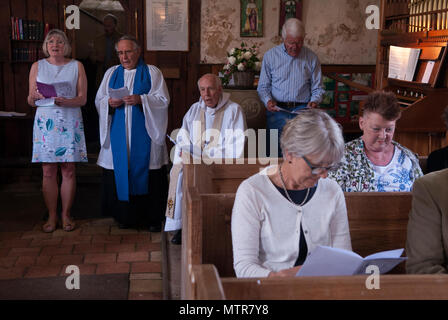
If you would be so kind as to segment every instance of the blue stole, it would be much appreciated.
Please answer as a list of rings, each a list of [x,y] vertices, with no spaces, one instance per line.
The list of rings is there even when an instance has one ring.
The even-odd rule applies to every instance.
[[[148,194],[148,180],[151,145],[151,140],[145,128],[145,119],[141,104],[132,106],[132,132],[131,130],[132,143],[130,153],[130,164],[128,164],[128,157],[126,135],[125,112],[124,104],[116,109],[112,119],[110,136],[111,140],[116,188],[118,200],[123,201],[129,201],[129,194],[134,195],[139,195]],[[151,78],[147,66],[141,57],[138,63],[134,81],[133,94],[147,94],[151,88]],[[124,86],[124,69],[121,64],[112,75],[109,83],[109,87],[115,89],[120,88]]]

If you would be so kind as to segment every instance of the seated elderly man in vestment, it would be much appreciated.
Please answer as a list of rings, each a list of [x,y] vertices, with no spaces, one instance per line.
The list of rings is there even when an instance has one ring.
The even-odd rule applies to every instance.
[[[199,79],[198,85],[201,96],[200,100],[192,105],[184,117],[183,122],[176,139],[177,141],[173,163],[173,167],[170,174],[170,180],[169,195],[167,205],[165,231],[178,231],[172,239],[172,243],[181,244],[182,215],[181,211],[182,189],[182,164],[190,160],[190,154],[194,158],[210,159],[239,158],[243,156],[245,138],[244,133],[246,126],[245,118],[241,106],[230,100],[230,94],[223,92],[220,78],[213,74],[206,74]]]

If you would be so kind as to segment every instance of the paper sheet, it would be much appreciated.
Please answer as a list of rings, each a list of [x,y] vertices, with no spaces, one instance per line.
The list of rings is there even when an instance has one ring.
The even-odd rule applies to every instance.
[[[122,87],[117,89],[109,88],[109,97],[113,99],[121,99],[126,96],[130,96],[129,91],[127,87]]]
[[[10,117],[17,116],[19,117],[26,116],[26,113],[9,112],[5,111],[0,111],[0,117]]]
[[[339,276],[346,275],[365,274],[367,266],[374,265],[378,267],[380,274],[383,274],[388,272],[398,264],[408,258],[400,256],[405,249],[399,249],[380,252],[370,255],[364,258],[353,252],[352,251],[324,246],[319,246],[306,258],[305,262],[297,273],[296,276]]]
[[[422,83],[429,83],[430,78],[434,67],[435,62],[433,61],[429,61],[426,66],[426,68],[424,74],[422,78]]]
[[[54,98],[45,98],[47,99],[43,99],[37,100],[35,102],[36,106],[41,107],[53,106],[54,104]]]

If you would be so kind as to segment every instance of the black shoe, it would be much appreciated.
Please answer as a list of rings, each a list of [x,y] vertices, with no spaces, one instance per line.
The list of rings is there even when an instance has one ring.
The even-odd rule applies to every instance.
[[[161,226],[159,225],[152,225],[154,226],[149,226],[149,232],[151,232],[156,233],[161,232]]]
[[[179,245],[182,243],[182,230],[178,230],[174,236],[172,237],[171,242],[172,244]]]

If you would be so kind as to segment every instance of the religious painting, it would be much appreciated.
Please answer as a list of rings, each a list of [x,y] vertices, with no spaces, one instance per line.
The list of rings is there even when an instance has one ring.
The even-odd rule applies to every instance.
[[[281,36],[281,32],[283,25],[287,19],[292,18],[296,18],[300,20],[302,19],[302,0],[280,0],[280,10],[279,29],[279,33]]]
[[[263,0],[240,0],[241,5],[241,9],[240,32],[240,37],[263,37]]]

